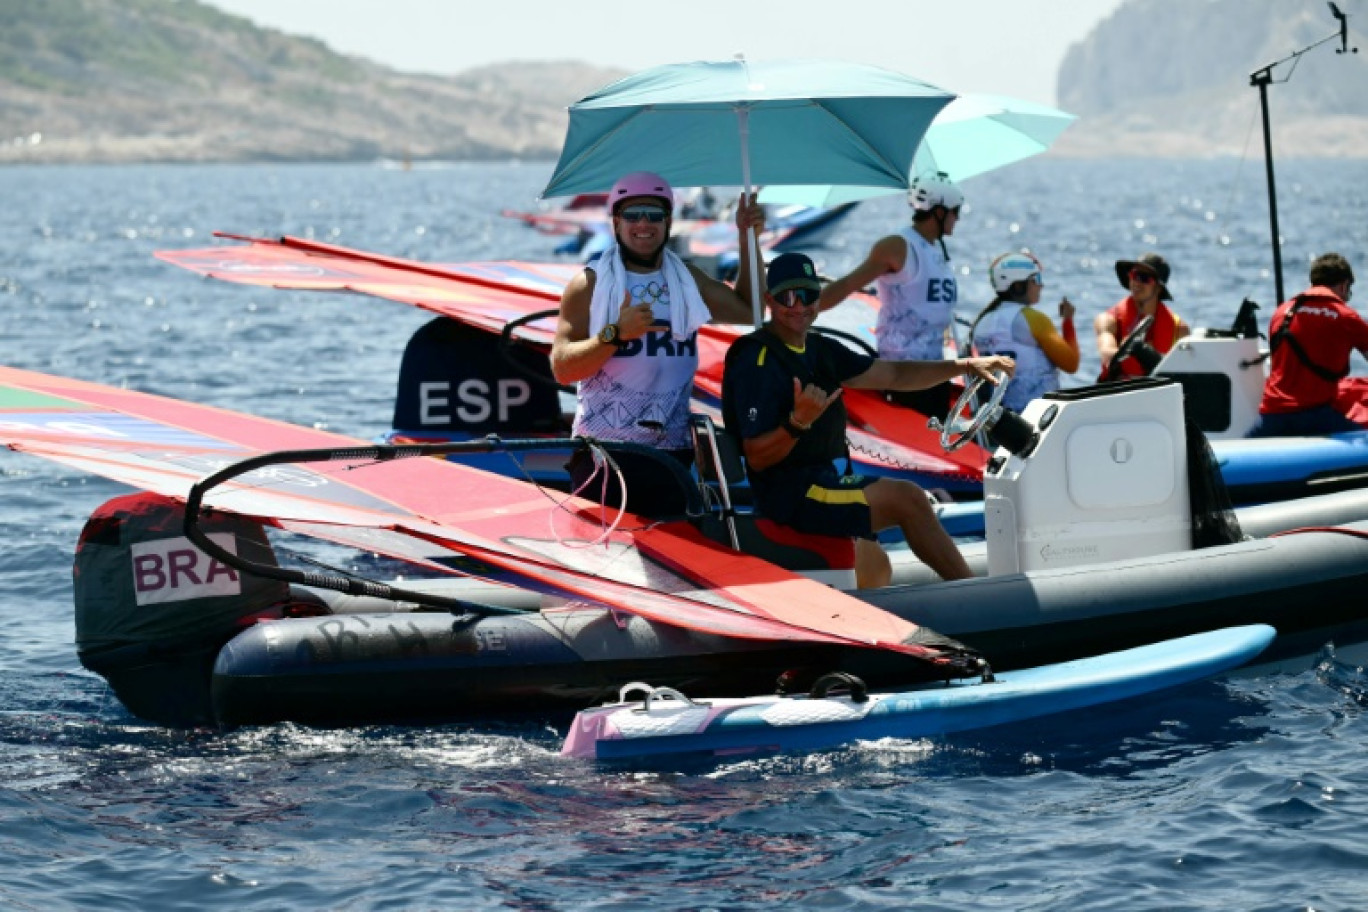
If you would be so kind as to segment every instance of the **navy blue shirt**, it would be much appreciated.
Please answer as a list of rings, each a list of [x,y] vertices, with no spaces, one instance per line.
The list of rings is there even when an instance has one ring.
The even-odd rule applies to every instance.
[[[741,441],[762,435],[782,425],[794,408],[793,379],[796,375],[802,384],[814,383],[830,395],[846,381],[867,371],[875,359],[816,333],[808,333],[803,352],[793,350],[764,328],[737,340],[728,352],[723,379],[723,414],[729,431]],[[758,472],[747,463],[747,472],[761,511],[777,519],[787,514],[786,503],[796,487],[806,487],[811,469],[830,467],[833,461],[847,455],[846,438],[847,417],[843,397],[832,404],[796,442],[791,451],[776,464]]]

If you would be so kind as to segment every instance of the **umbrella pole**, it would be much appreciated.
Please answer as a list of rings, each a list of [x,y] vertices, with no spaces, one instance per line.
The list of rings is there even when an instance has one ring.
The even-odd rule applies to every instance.
[[[760,290],[760,273],[758,233],[753,226],[748,229],[750,236],[748,255],[754,327],[758,329],[763,325],[763,311]],[[747,204],[752,193],[752,187],[749,156],[749,141],[748,106],[742,105],[736,108],[739,131],[744,200]]]

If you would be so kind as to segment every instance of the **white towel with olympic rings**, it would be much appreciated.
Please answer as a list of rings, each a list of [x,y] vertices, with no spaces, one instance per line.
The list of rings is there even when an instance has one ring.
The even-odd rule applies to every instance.
[[[711,314],[687,265],[672,251],[665,249],[663,253],[661,272],[670,290],[670,322],[673,339],[683,341],[689,339],[702,326],[709,321]],[[623,264],[618,245],[614,243],[588,266],[597,274],[590,306],[589,336],[593,336],[618,318],[630,275]]]

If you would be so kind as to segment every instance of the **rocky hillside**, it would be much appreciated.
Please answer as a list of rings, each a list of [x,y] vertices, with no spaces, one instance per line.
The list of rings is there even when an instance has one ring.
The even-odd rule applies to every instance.
[[[281,34],[191,0],[0,0],[0,162],[83,162],[420,159],[554,159],[564,138],[566,105],[624,73],[576,63],[522,63],[480,68],[451,78],[402,74],[359,58],[337,54],[318,41]]]
[[[1251,73],[1337,31],[1338,25],[1324,0],[1129,0],[1067,54],[1058,77],[1058,104],[1080,117],[1054,148],[1057,154],[1090,155],[1187,156],[1242,155],[1247,144],[1250,157],[1263,157],[1258,91],[1249,84]],[[1363,46],[1360,54],[1337,54],[1338,38],[1302,56],[1293,73],[1291,61],[1273,69],[1274,84],[1268,87],[1275,156],[1368,157],[1368,5],[1356,0],[1340,0],[1339,6],[1350,14],[1349,46]]]
[[[566,105],[625,73],[576,63],[510,63],[443,78],[399,73],[360,58],[337,54],[320,42],[266,29],[193,0],[0,0],[0,163],[428,159],[553,159],[564,137]],[[1337,27],[1323,0],[1129,0],[1068,53],[1059,73],[1059,105],[1081,116],[1055,146],[1054,154],[1078,156],[1207,156],[1261,154],[1257,91],[1249,86],[1249,73],[1331,33]],[[1364,44],[1364,54],[1336,55],[1328,44],[1304,56],[1290,81],[1269,88],[1277,155],[1368,157],[1368,39],[1368,0],[1339,0],[1351,17],[1351,44]],[[1274,72],[1282,80],[1291,68],[1285,64]]]

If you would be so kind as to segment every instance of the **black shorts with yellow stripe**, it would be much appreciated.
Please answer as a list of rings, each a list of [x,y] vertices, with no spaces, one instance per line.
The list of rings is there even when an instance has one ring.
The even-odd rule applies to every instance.
[[[873,539],[871,512],[864,489],[878,480],[878,476],[841,474],[833,464],[787,469],[753,485],[760,512],[767,517],[804,533],[856,538]]]

